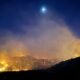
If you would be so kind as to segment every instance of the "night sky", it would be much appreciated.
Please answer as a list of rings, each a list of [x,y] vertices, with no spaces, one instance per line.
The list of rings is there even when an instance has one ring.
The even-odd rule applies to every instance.
[[[11,44],[18,43],[19,41],[25,44],[25,42],[30,51],[30,53],[35,54],[35,53],[41,56],[41,53],[45,53],[44,55],[46,58],[45,54],[47,55],[45,50],[48,49],[45,46],[47,46],[51,45],[56,39],[60,41],[62,38],[57,39],[56,36],[60,36],[57,30],[55,31],[55,26],[56,24],[56,27],[58,22],[58,26],[67,26],[62,28],[59,27],[60,30],[65,37],[65,34],[68,34],[63,32],[65,32],[65,30],[64,28],[67,28],[72,35],[77,39],[79,40],[80,36],[80,1],[78,0],[0,0],[0,38],[1,48],[2,50],[3,45],[5,45],[9,43],[9,39],[11,42]],[[42,6],[45,6],[47,9],[47,13],[44,14],[40,12],[40,10]],[[57,55],[57,54],[56,50],[58,51],[56,48],[55,50],[55,46],[50,46],[49,49],[49,51],[56,52],[53,54]],[[69,42],[68,41],[69,38],[66,37],[66,39],[64,39],[63,43],[65,46],[65,41]],[[47,54],[52,56],[53,53],[49,53]],[[37,51],[33,48],[36,48],[37,50],[39,49],[40,49],[40,51]],[[72,39],[74,38],[70,37],[70,40],[74,40]],[[42,46],[44,46],[45,47],[43,49],[41,47]],[[62,54],[63,56],[63,53],[59,54],[61,55]],[[37,46],[39,45],[41,46],[39,47]],[[42,50],[42,51],[44,52],[39,52]],[[45,43],[45,44],[42,43],[46,42]],[[43,27],[46,26],[48,27]],[[76,42],[75,39],[74,41]],[[68,44],[67,42],[66,45]],[[65,51],[64,52],[66,55]],[[57,45],[56,43],[55,45]],[[53,39],[53,42],[52,41]],[[46,44],[47,42],[47,45]]]

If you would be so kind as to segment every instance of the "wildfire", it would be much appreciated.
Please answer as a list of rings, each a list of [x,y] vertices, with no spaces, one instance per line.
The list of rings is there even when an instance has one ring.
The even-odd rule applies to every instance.
[[[28,58],[27,60],[27,56],[20,56],[22,57],[18,56],[20,57],[16,56],[18,57],[14,56],[16,57],[9,55],[3,55],[1,56],[0,57],[0,72],[7,71],[18,71],[25,70],[23,71],[27,70],[31,70],[32,68],[32,63]]]
[[[12,59],[10,58],[9,60],[11,60],[11,61],[0,60],[0,72],[3,72],[3,71],[21,71],[21,70],[24,70],[25,71],[25,70],[31,70],[32,69],[32,64],[30,63],[30,65],[28,65],[26,61],[25,62],[22,61],[20,59],[18,60],[18,58],[16,60],[14,60],[15,58],[14,59],[13,58]],[[25,59],[24,60],[25,60]],[[18,61],[17,60],[18,60]],[[16,61],[17,61],[17,62]]]
[[[74,57],[79,57],[80,55],[79,54],[75,54]]]
[[[38,66],[39,69],[40,65],[42,67],[47,66],[48,64],[52,64],[47,61],[47,62],[46,64],[44,60],[37,60],[34,58],[29,56],[29,52],[28,51],[23,44],[22,44],[18,42],[16,43],[10,44],[5,47],[2,47],[4,48],[0,50],[0,72],[7,71],[17,71],[26,70],[30,70]],[[72,43],[68,49],[63,47],[63,51],[65,48],[66,54],[71,53],[71,55],[67,55],[71,57],[69,58],[73,58],[78,57],[80,56],[80,41],[79,43],[75,43],[74,46]],[[65,59],[66,61],[66,58]]]
[[[1,71],[6,71],[6,70],[8,66],[8,63],[7,65],[6,60],[5,62],[4,60],[0,62],[0,71],[3,72]]]

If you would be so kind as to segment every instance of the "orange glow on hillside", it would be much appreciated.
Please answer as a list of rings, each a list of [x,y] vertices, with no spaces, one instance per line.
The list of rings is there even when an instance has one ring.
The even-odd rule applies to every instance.
[[[8,66],[9,65],[5,62],[7,61],[2,60],[1,62],[0,60],[0,71],[3,72],[1,71],[6,71],[6,70]]]

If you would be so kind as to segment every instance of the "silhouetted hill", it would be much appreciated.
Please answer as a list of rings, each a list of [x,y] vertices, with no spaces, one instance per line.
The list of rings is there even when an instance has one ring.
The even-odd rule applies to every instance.
[[[80,80],[80,57],[73,59],[61,62],[62,63],[57,64],[54,66],[50,68],[43,70],[35,70],[27,71],[13,72],[6,72],[0,73],[0,80]]]

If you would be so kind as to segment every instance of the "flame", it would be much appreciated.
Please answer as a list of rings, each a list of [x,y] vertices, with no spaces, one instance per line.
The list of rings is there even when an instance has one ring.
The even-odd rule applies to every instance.
[[[0,67],[1,65],[0,69],[1,73],[3,71],[7,71],[6,70],[8,66],[9,65],[5,62],[7,61],[2,60],[0,63]]]
[[[74,57],[80,57],[80,55],[79,54],[75,54]]]
[[[26,62],[26,58],[23,59],[25,60],[24,62],[23,61],[21,61],[22,60],[21,57],[16,57],[16,60],[15,57],[11,57],[9,56],[9,58],[8,58],[9,60],[5,60],[5,59],[4,60],[0,60],[0,72],[3,72],[3,71],[21,71],[21,70],[24,70],[25,71],[25,70],[31,70],[32,69],[32,64],[28,62]],[[20,59],[21,59],[21,60]],[[29,64],[29,65],[28,65]]]
[[[30,70],[32,67],[32,63],[27,62],[26,57],[27,59],[28,52],[26,48],[25,50],[25,46],[23,44],[18,42],[19,43],[16,43],[12,42],[14,43],[10,42],[13,44],[9,44],[3,47],[4,48],[0,50],[0,71],[15,71],[26,70]],[[29,64],[31,65],[26,65]]]

